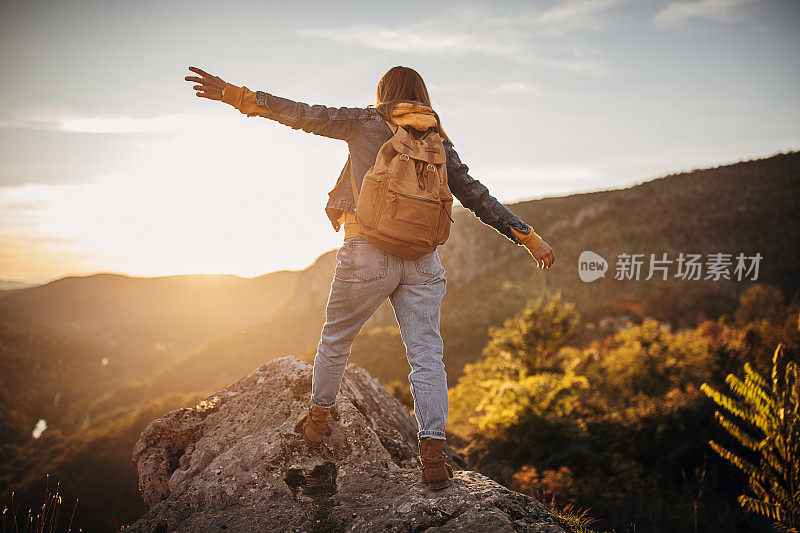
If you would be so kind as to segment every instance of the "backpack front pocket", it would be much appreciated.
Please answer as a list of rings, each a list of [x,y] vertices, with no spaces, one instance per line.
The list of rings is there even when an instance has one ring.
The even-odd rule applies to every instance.
[[[365,174],[359,194],[358,203],[356,211],[356,218],[360,225],[369,230],[373,229],[378,220],[385,194],[386,185],[385,172],[373,173],[373,167]]]
[[[390,189],[386,193],[385,204],[379,215],[377,231],[384,235],[410,244],[425,245],[432,245],[438,233],[440,214],[442,210],[442,202],[430,199],[406,194]]]

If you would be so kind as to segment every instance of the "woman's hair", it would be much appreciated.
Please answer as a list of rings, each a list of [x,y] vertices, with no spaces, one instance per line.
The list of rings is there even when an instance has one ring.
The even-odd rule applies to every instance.
[[[430,98],[425,84],[419,73],[412,68],[400,66],[395,66],[386,72],[379,81],[376,94],[376,103],[375,108],[384,119],[392,122],[392,112],[397,104],[401,102],[408,102],[425,105],[432,108]],[[443,141],[453,144],[442,127],[438,114],[434,111],[437,121],[437,125],[434,129],[441,137]]]

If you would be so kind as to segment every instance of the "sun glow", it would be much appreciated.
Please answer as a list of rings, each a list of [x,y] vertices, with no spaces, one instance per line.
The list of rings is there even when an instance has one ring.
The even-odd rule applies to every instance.
[[[181,133],[158,135],[148,142],[136,141],[139,158],[133,167],[100,176],[88,183],[61,185],[30,185],[0,189],[0,210],[24,215],[25,225],[17,224],[12,235],[56,243],[68,242],[72,254],[82,257],[72,269],[84,262],[86,270],[107,269],[142,275],[157,275],[175,273],[231,273],[248,277],[283,268],[303,268],[323,250],[335,247],[342,236],[333,232],[323,211],[328,191],[333,186],[346,156],[346,146],[305,135],[287,133],[281,126],[234,115],[163,120]],[[101,125],[83,124],[96,130]]]

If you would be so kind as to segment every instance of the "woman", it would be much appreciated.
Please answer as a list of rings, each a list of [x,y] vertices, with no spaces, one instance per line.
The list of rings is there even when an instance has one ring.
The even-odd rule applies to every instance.
[[[418,136],[432,128],[442,137],[446,153],[448,185],[453,195],[484,222],[518,245],[524,245],[537,261],[539,267],[549,269],[555,261],[552,249],[525,223],[490,195],[486,187],[468,175],[468,167],[461,162],[431,105],[426,86],[418,73],[410,68],[397,66],[388,71],[378,83],[376,105],[363,108],[334,108],[297,102],[268,93],[234,85],[194,67],[188,68],[199,76],[186,76],[184,80],[193,82],[198,97],[224,101],[248,116],[261,116],[307,132],[346,141],[349,147],[349,157],[329,198],[325,210],[335,230],[344,225],[344,242],[337,254],[338,261],[326,309],[326,318],[315,358],[309,410],[299,416],[296,427],[309,447],[320,448],[327,429],[328,416],[337,396],[352,342],[363,325],[388,296],[393,306],[412,370],[409,378],[419,430],[418,434],[423,480],[433,489],[449,487],[452,469],[444,460],[445,428],[449,406],[439,323],[441,304],[446,288],[445,273],[436,250],[416,259],[401,258],[376,247],[360,236],[355,218],[354,193],[349,184],[351,169],[359,190],[365,173],[375,162],[380,147],[393,136],[388,120]]]

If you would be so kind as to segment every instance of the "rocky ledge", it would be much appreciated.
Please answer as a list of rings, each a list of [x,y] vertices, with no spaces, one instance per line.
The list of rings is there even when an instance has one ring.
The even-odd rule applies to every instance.
[[[510,490],[472,470],[452,451],[447,452],[457,472],[450,488],[430,492],[420,479],[415,418],[365,370],[350,365],[346,372],[337,402],[332,412],[329,435],[320,451],[310,450],[294,431],[295,419],[307,406],[311,384],[312,366],[289,356],[269,362],[225,389],[206,398],[195,407],[173,411],[148,425],[135,445],[132,460],[138,472],[140,492],[150,510],[126,531],[157,532],[233,531],[237,532],[306,531],[355,532],[393,531],[410,532],[480,531],[503,532],[562,532],[559,519],[535,499]]]

